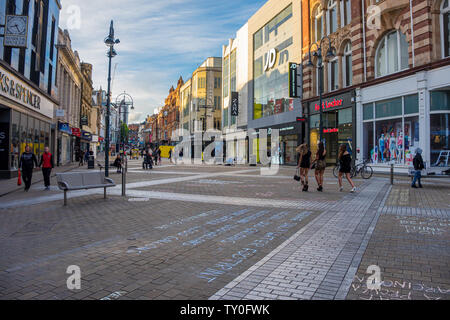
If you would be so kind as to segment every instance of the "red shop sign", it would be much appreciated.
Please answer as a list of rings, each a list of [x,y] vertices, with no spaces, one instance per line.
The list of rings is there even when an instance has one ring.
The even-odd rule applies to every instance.
[[[338,107],[343,105],[343,99],[338,100],[334,99],[334,100],[330,102],[328,101],[324,101],[322,104],[323,109],[326,109]],[[316,111],[320,111],[320,108],[319,104],[315,104],[315,109]]]
[[[72,135],[76,136],[77,137],[81,137],[81,130],[78,128],[72,128]]]
[[[332,128],[330,129],[324,129],[324,133],[338,133],[339,131],[339,129],[337,128]]]

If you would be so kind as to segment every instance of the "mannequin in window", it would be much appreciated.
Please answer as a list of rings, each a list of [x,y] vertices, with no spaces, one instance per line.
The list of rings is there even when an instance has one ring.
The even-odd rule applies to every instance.
[[[397,159],[397,140],[395,136],[394,132],[392,132],[391,135],[389,143],[390,159],[392,161],[396,159]]]
[[[378,162],[378,146],[375,146],[373,150],[372,148],[371,155],[372,164],[373,162],[374,164]]]
[[[381,155],[381,161],[384,162],[385,162],[384,154],[385,148],[385,137],[383,132],[379,140],[379,148]]]
[[[403,142],[403,134],[404,133],[400,132],[397,141],[397,159],[398,163],[400,163],[402,162],[404,157]]]

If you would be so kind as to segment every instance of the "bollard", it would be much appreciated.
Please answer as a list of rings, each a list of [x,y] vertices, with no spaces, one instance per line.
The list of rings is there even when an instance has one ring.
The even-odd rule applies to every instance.
[[[124,197],[126,194],[126,177],[127,165],[127,161],[125,161],[125,163],[123,167],[122,168],[122,196]]]
[[[390,174],[391,185],[394,185],[394,164],[391,163],[391,167]]]

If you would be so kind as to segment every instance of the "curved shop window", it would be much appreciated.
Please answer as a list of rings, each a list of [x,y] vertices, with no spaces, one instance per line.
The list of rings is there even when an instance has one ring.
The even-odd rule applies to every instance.
[[[416,150],[419,146],[419,111],[418,94],[406,96],[372,103],[363,105],[364,136],[363,141],[366,150],[365,159],[370,159],[373,164],[381,164],[393,162],[400,165],[411,165]]]
[[[447,167],[449,166],[450,148],[450,132],[449,128],[450,118],[450,91],[434,91],[430,93],[431,98],[430,111],[430,134],[431,142],[430,140],[431,166],[435,167],[442,166]]]

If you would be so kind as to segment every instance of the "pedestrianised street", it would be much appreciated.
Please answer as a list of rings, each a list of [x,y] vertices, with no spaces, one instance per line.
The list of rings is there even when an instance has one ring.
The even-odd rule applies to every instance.
[[[300,184],[292,179],[295,168],[281,168],[275,176],[260,175],[260,167],[240,166],[175,165],[166,161],[152,170],[142,170],[141,161],[129,161],[126,197],[121,196],[120,174],[110,173],[118,185],[108,191],[108,198],[103,200],[103,190],[69,192],[67,208],[63,206],[63,194],[54,186],[44,194],[40,183],[35,184],[28,193],[18,190],[1,197],[0,210],[0,293],[0,299],[138,299],[193,300],[218,299],[365,299],[369,300],[450,299],[450,208],[448,202],[450,191],[448,180],[423,180],[424,192],[411,189],[408,178],[398,178],[392,187],[387,176],[375,176],[369,180],[355,179],[358,191],[351,194],[348,186],[340,193],[336,178],[328,171],[325,177],[324,192],[316,192],[314,182],[310,182],[313,191],[302,192]],[[69,290],[67,282],[72,273],[67,271],[70,266],[78,266],[81,273],[80,289]],[[374,274],[369,266],[378,266],[382,281],[380,290],[368,289],[367,279]],[[71,172],[87,172],[86,168],[75,167]]]

